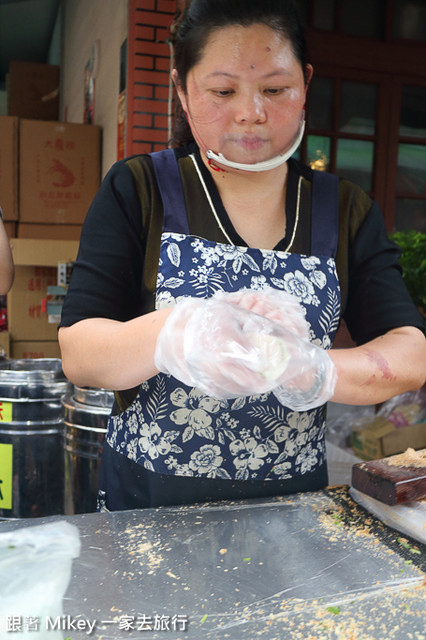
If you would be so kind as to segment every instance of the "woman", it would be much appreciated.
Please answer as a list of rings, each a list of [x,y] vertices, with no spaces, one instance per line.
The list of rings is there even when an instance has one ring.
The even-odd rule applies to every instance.
[[[303,135],[304,108],[312,67],[306,63],[303,35],[294,6],[289,0],[194,0],[173,26],[176,64],[173,77],[182,108],[177,119],[173,151],[128,159],[116,164],[105,179],[85,221],[80,248],[64,308],[59,336],[65,373],[74,384],[115,389],[117,398],[103,451],[100,488],[105,508],[118,509],[318,490],[327,484],[324,436],[324,403],[330,398],[341,403],[372,404],[421,386],[425,379],[426,346],[421,321],[401,280],[396,246],[388,242],[380,210],[363,191],[347,181],[313,171],[288,158]],[[342,316],[360,347],[329,351]],[[271,354],[275,358],[273,371],[262,369]]]

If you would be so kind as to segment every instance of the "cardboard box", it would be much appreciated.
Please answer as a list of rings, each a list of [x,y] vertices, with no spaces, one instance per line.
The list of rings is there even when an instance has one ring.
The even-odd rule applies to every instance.
[[[8,331],[0,331],[0,347],[4,352],[5,357],[10,355],[10,335]]]
[[[9,239],[14,238],[16,237],[17,233],[17,224],[16,222],[4,221],[4,227],[7,235]]]
[[[15,267],[15,277],[13,286],[7,295],[8,326],[12,342],[21,341],[57,341],[57,323],[50,322],[45,308],[45,301],[47,297],[47,286],[57,285],[58,275],[58,262],[73,262],[77,254],[79,243],[75,241],[43,240],[30,239],[12,239],[11,244]]]
[[[17,228],[17,237],[20,238],[46,239],[65,240],[74,240],[79,241],[80,239],[82,225],[76,225],[58,224],[50,225],[46,224],[18,223]]]
[[[79,243],[76,241],[41,240],[23,239],[16,238],[11,240],[11,246],[15,267],[20,266],[52,266],[57,267],[58,262],[73,262],[77,254]]]
[[[18,219],[18,118],[4,116],[0,116],[0,207],[2,208],[4,220],[13,221]]]
[[[389,416],[378,416],[366,423],[354,427],[351,434],[351,446],[356,455],[365,460],[373,460],[404,452],[408,448],[419,449],[426,448],[426,422],[419,422],[407,423],[407,420],[395,420],[395,415],[400,416],[419,415],[418,405],[404,405],[398,413],[394,413]]]
[[[30,223],[61,224],[82,224],[88,209],[100,185],[101,159],[101,128],[94,125],[26,120],[21,120],[19,131],[19,221]]]
[[[10,347],[10,357],[17,359],[52,358],[61,358],[61,354],[59,344],[57,340],[45,341],[16,341],[12,340]]]
[[[48,120],[59,120],[59,87],[60,71],[59,66],[34,62],[18,61],[10,61],[6,80],[7,88],[8,114],[22,118]]]

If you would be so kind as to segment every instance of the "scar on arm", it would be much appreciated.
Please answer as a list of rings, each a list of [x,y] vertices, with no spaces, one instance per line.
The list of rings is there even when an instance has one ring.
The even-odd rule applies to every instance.
[[[371,363],[375,365],[377,369],[381,372],[383,379],[391,381],[395,380],[396,376],[392,373],[388,363],[386,359],[380,354],[374,351],[369,350],[365,350],[367,357]]]

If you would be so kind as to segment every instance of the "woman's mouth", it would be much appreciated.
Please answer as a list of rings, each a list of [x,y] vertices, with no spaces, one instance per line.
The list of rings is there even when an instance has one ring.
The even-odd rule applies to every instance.
[[[256,150],[262,148],[265,143],[265,139],[255,136],[250,135],[246,135],[239,138],[238,144],[242,147],[247,150]]]
[[[266,141],[265,139],[259,136],[252,134],[249,133],[245,134],[232,134],[227,136],[222,140],[225,145],[228,143],[232,144],[247,151],[255,151],[261,149],[265,145]]]

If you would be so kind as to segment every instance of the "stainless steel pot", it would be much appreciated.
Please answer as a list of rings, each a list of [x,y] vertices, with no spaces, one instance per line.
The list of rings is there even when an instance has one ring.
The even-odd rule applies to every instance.
[[[113,392],[105,389],[85,388],[75,386],[73,392],[66,395],[62,398],[64,413],[65,469],[65,514],[68,515],[92,512],[96,511],[96,504],[101,455],[109,417],[114,400]]]
[[[16,518],[41,517],[62,514],[64,497],[63,422],[63,411],[60,397],[72,387],[63,374],[61,360],[48,358],[36,359],[6,359],[0,361],[0,518]]]

